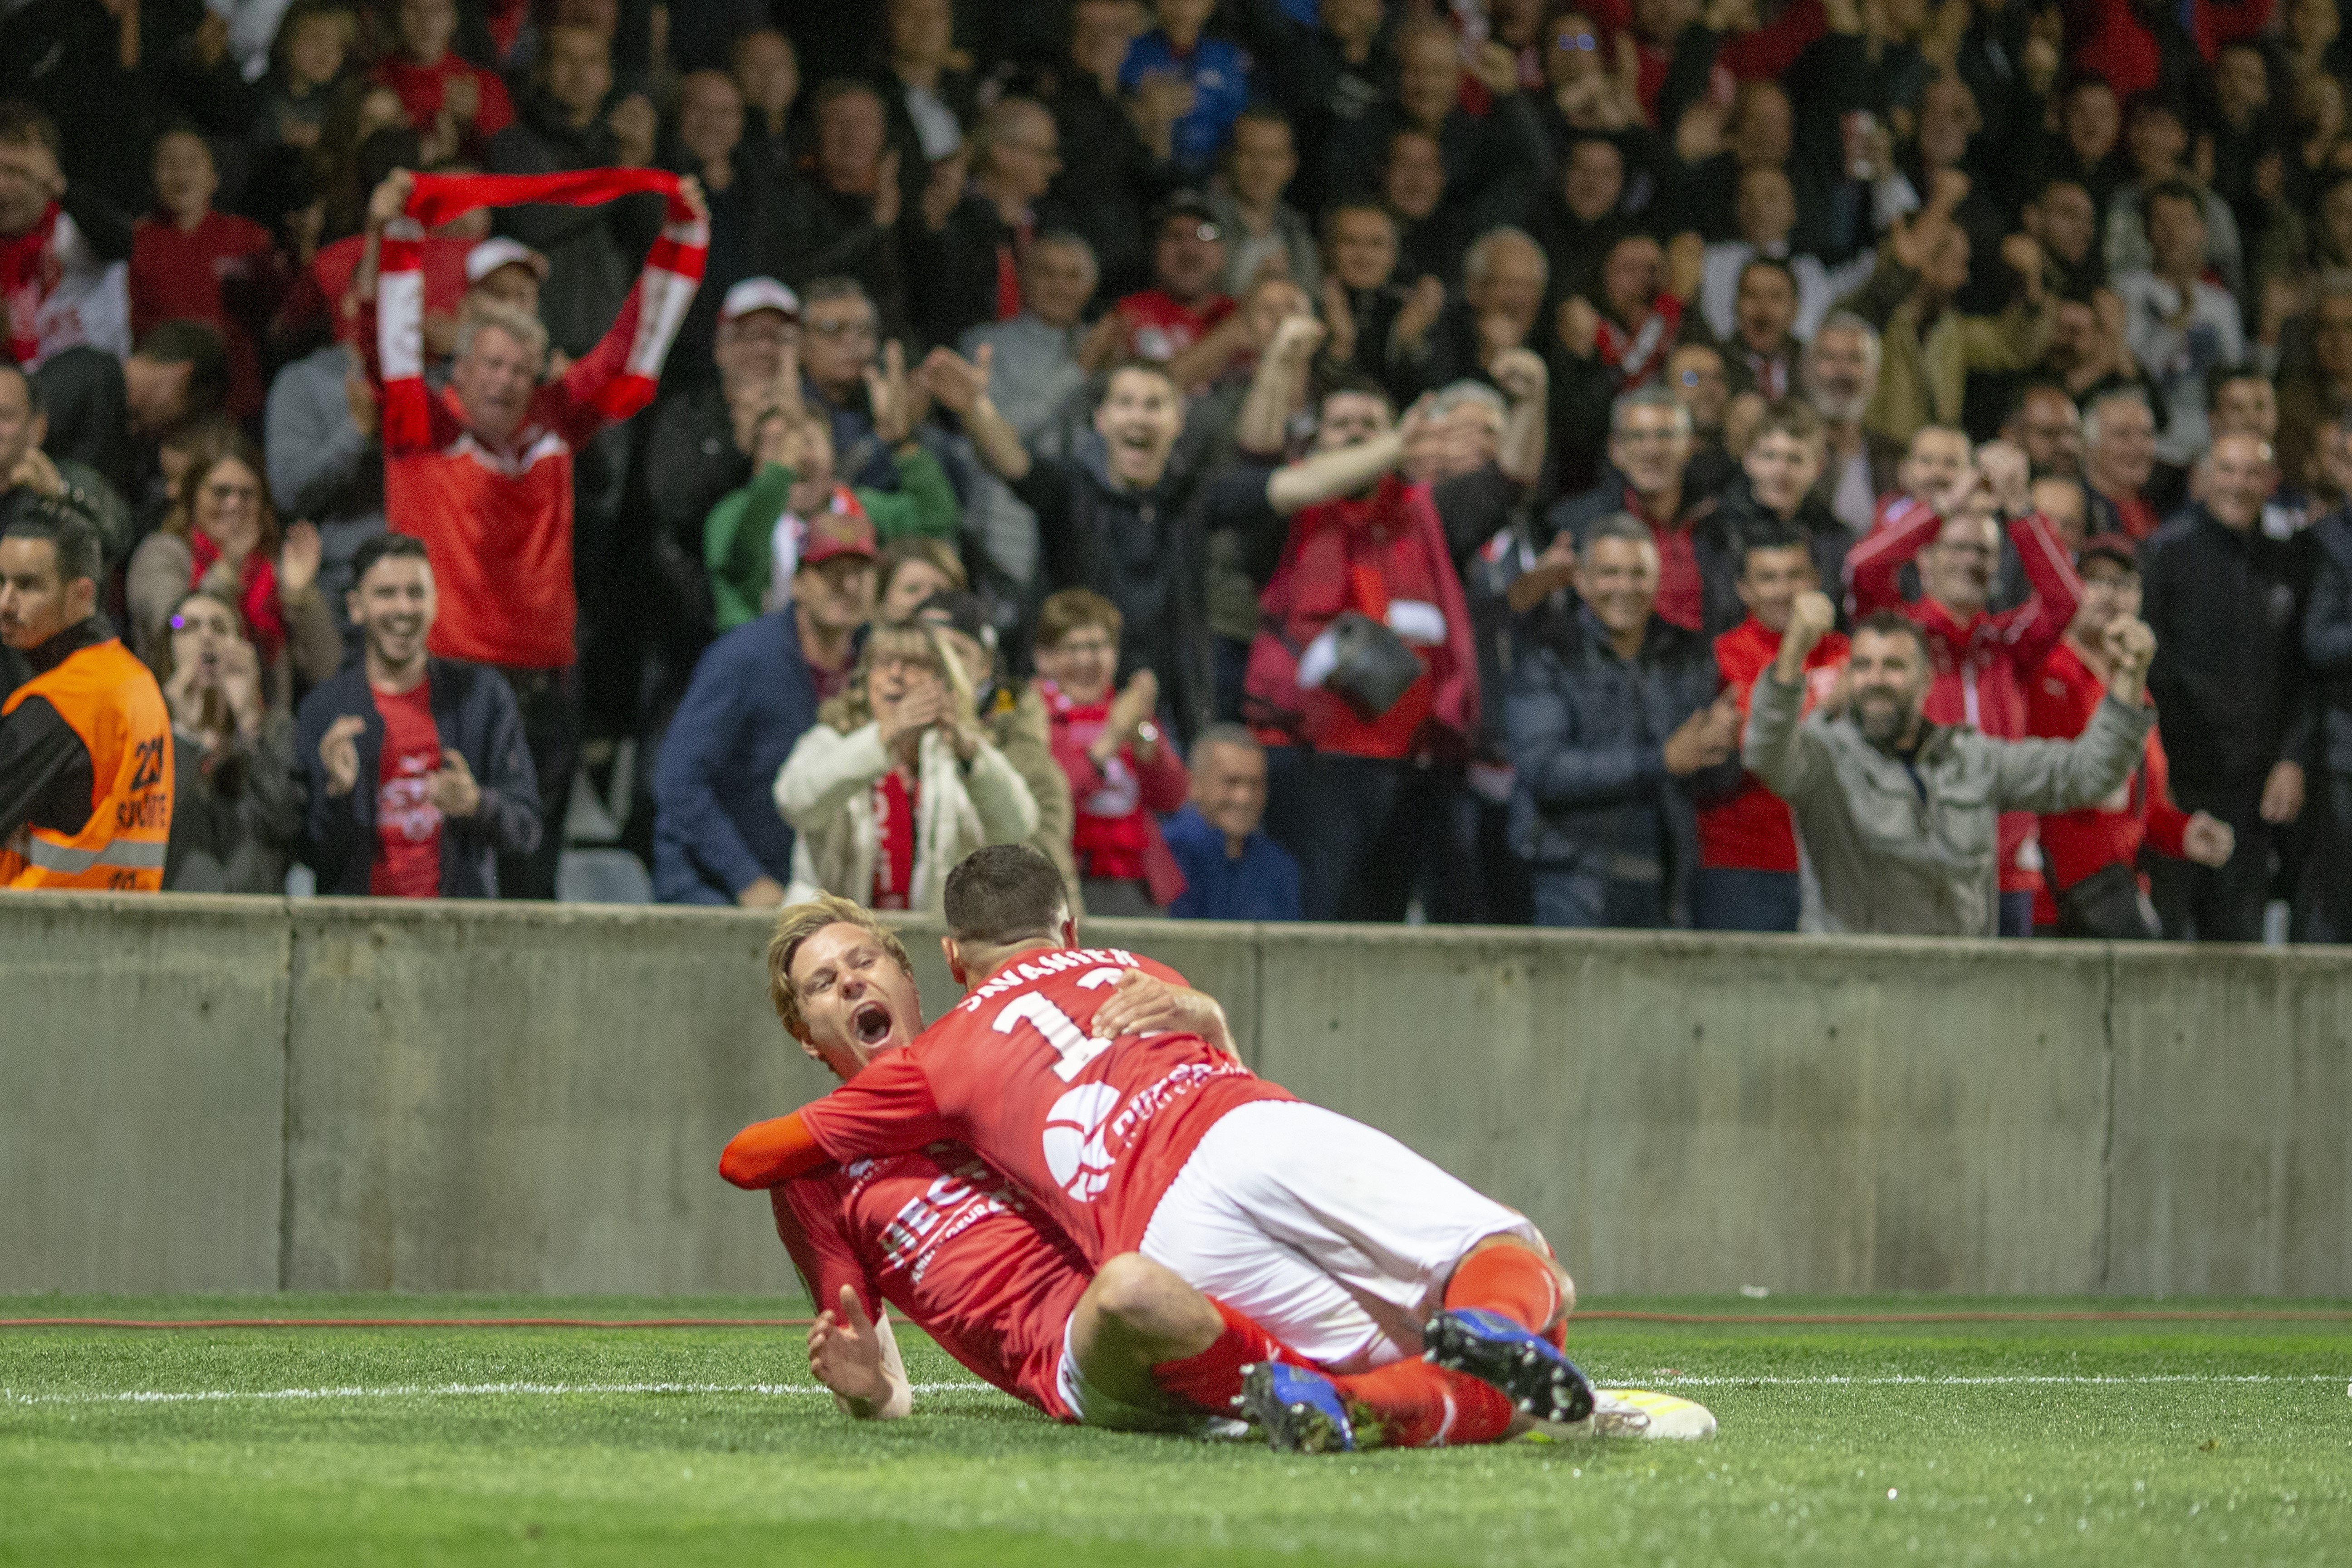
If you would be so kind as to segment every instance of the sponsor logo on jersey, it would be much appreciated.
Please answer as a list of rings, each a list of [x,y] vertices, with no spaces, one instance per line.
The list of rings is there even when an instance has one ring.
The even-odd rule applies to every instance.
[[[977,1158],[966,1154],[900,1208],[877,1239],[882,1253],[882,1273],[904,1268],[915,1283],[920,1281],[930,1261],[944,1244],[991,1215],[1024,1213],[1024,1203],[1009,1184]],[[859,1161],[844,1169],[858,1185],[877,1173],[882,1162]]]
[[[1063,1094],[1051,1108],[1043,1134],[1043,1152],[1052,1178],[1074,1201],[1090,1203],[1106,1190],[1118,1163],[1150,1121],[1206,1082],[1222,1078],[1253,1076],[1239,1062],[1221,1061],[1185,1063],[1124,1100],[1117,1088],[1101,1082],[1080,1085]]]
[[[1077,1087],[1062,1095],[1050,1110],[1043,1133],[1043,1152],[1055,1183],[1077,1202],[1090,1202],[1106,1188],[1115,1161],[1105,1144],[1104,1131],[1121,1098],[1118,1089],[1108,1084],[1093,1083]]]

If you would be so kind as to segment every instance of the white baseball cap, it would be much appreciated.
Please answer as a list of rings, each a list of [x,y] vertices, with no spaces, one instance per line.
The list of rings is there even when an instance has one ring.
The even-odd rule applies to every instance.
[[[535,250],[509,237],[496,237],[478,243],[467,252],[466,272],[468,284],[477,283],[501,267],[518,263],[527,266],[541,280],[545,279],[550,267],[546,258]]]
[[[772,278],[757,277],[738,282],[729,289],[724,297],[719,318],[721,324],[765,309],[777,310],[792,321],[798,321],[801,314],[800,303],[794,291]]]

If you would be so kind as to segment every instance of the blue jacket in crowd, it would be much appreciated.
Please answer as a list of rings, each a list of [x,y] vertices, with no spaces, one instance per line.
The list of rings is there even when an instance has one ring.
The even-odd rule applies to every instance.
[[[1189,55],[1180,57],[1164,30],[1155,28],[1132,41],[1118,74],[1121,90],[1132,93],[1148,75],[1170,75],[1187,81],[1194,90],[1193,106],[1171,127],[1172,161],[1189,179],[1210,173],[1238,116],[1248,105],[1250,61],[1247,53],[1229,38],[1201,37]]]
[[[497,856],[523,856],[537,848],[542,831],[536,779],[515,698],[503,675],[485,666],[435,658],[427,661],[428,702],[442,747],[462,753],[482,795],[473,817],[443,819],[440,844],[440,896],[446,898],[497,898]],[[306,696],[297,713],[293,753],[309,782],[305,853],[321,895],[367,896],[377,848],[376,814],[384,728],[370,689],[363,660],[354,659]],[[328,730],[343,716],[358,716],[365,726],[356,739],[358,774],[355,787],[341,796],[330,795],[319,746]]]
[[[1667,773],[1662,747],[1685,721],[1714,700],[1719,683],[1711,647],[1701,636],[1652,616],[1640,653],[1629,663],[1615,653],[1605,628],[1589,606],[1578,603],[1572,619],[1525,653],[1512,671],[1506,699],[1506,725],[1516,778],[1509,821],[1512,847],[1539,873],[1609,879],[1613,858],[1661,856],[1669,863],[1668,907],[1676,923],[1686,923],[1687,889],[1698,859],[1696,803],[1730,794],[1738,787],[1742,765],[1738,756],[1682,780]]]
[[[1174,918],[1240,921],[1296,921],[1301,918],[1300,872],[1297,860],[1261,829],[1249,834],[1239,859],[1228,858],[1224,833],[1208,822],[1192,804],[1161,821],[1163,837],[1185,875],[1187,888],[1170,905],[1167,913]]]
[[[738,893],[763,876],[788,886],[794,838],[774,803],[773,784],[794,743],[815,721],[819,704],[815,685],[801,649],[793,610],[790,606],[760,617],[721,637],[703,653],[662,746],[654,780],[656,807],[653,877],[656,897],[664,902],[731,906]]]

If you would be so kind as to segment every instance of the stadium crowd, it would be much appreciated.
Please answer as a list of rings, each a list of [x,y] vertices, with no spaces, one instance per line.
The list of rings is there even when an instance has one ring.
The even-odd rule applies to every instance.
[[[2334,941],[2352,920],[2352,56],[2333,0],[26,0],[0,13],[0,878],[17,883],[278,891],[299,861],[320,892],[551,898],[563,871],[571,893],[768,908],[823,889],[875,908],[938,909],[949,868],[982,844],[1033,843],[1096,914],[2259,939],[2283,902],[2295,940]]]

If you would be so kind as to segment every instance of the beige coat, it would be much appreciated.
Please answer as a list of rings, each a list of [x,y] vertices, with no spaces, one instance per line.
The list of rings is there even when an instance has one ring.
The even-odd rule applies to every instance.
[[[1822,910],[1804,929],[1833,932],[1994,937],[1998,934],[1998,821],[2001,811],[2063,812],[2097,803],[2125,784],[2139,763],[2155,710],[2106,698],[2076,740],[1993,740],[1967,726],[1933,726],[1909,765],[1867,741],[1850,716],[1802,712],[1803,685],[1783,685],[1769,668],[1756,683],[1741,754],[1747,768],[1789,805],[1804,854],[1820,889]]]
[[[875,721],[845,733],[821,721],[802,736],[777,776],[774,794],[779,811],[797,832],[787,902],[802,901],[825,890],[863,904],[871,895],[877,841],[870,790],[892,764]],[[908,908],[935,914],[942,910],[946,877],[961,859],[982,846],[1028,841],[1038,830],[1038,806],[1023,777],[994,745],[983,741],[969,763],[960,762],[950,742],[936,730],[921,736],[918,767],[917,837]]]

